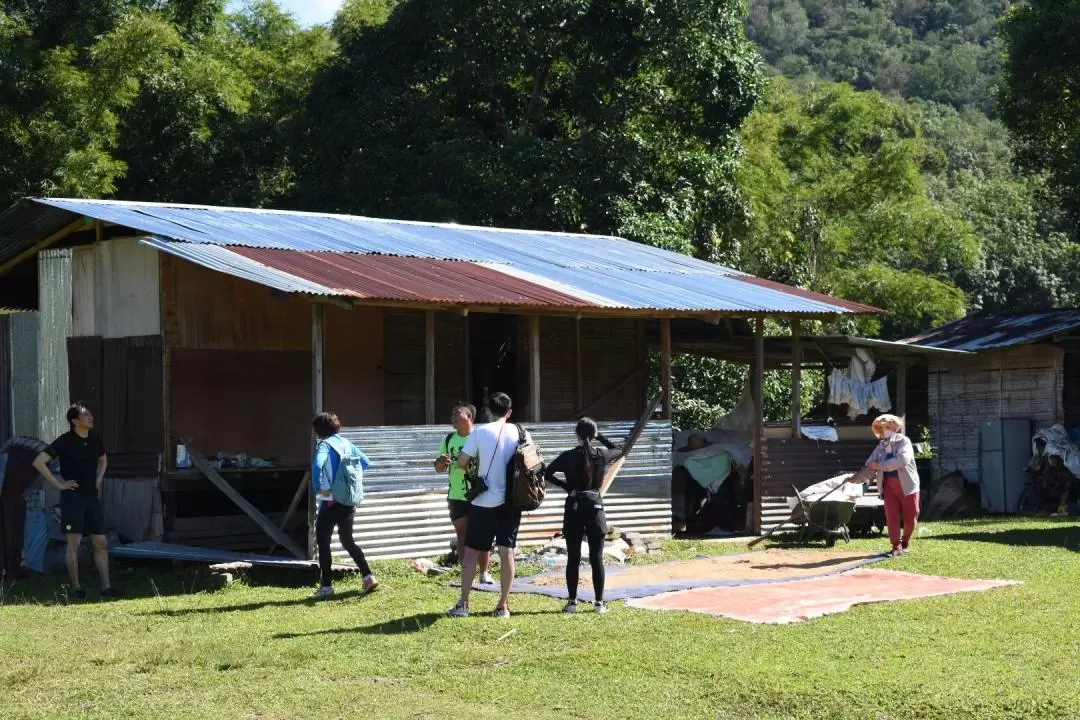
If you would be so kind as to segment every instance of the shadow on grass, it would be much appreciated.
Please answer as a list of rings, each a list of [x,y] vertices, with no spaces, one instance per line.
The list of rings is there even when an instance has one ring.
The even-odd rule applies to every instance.
[[[107,600],[101,598],[100,587],[96,571],[91,568],[82,572],[83,587],[88,597],[81,600],[73,598],[71,587],[65,576],[59,573],[21,577],[15,581],[4,582],[1,605],[73,605],[94,604],[104,601],[115,603],[133,599],[190,595],[212,589],[206,584],[209,573],[186,574],[115,568],[111,574],[113,583],[121,593],[121,597]]]
[[[420,613],[415,615],[366,626],[331,628],[309,632],[293,633],[280,633],[270,636],[274,639],[283,640],[312,637],[356,634],[367,635],[394,635],[421,632],[441,621],[464,623],[468,623],[470,618],[491,619],[489,612],[476,612],[468,618],[451,618],[445,613]],[[561,614],[561,610],[541,611],[513,611],[512,618],[527,616]]]
[[[994,543],[1013,546],[1063,547],[1074,552],[1080,552],[1080,527],[1074,519],[1057,527],[1044,528],[1012,528],[995,531],[991,530],[953,531],[946,534],[936,534],[921,538],[920,541],[960,541]]]
[[[337,593],[329,598],[316,598],[309,596],[294,599],[256,602],[212,607],[155,610],[144,614],[177,617],[189,615],[214,614],[225,612],[245,612],[277,607],[314,606],[318,604],[331,604],[346,600],[363,598],[375,594],[358,589]]]

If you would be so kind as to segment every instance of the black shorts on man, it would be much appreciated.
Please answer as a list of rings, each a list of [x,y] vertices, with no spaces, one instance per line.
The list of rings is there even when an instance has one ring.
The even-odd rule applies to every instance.
[[[515,548],[517,536],[522,516],[521,511],[515,510],[507,503],[494,507],[486,507],[471,505],[469,509],[469,519],[466,534],[466,547],[481,552],[491,550],[492,542],[499,547]]]
[[[62,492],[60,496],[61,522],[62,531],[66,534],[74,534],[88,536],[105,534],[105,524],[99,498],[96,493],[87,493],[72,490]]]

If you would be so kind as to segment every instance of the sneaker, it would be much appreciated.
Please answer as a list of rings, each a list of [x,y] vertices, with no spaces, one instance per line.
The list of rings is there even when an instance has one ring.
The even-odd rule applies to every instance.
[[[907,543],[902,543],[900,550],[901,555],[902,554],[906,554],[910,551],[909,546]]]
[[[72,588],[71,594],[71,598],[75,600],[85,600],[87,597],[86,590],[80,587]]]
[[[495,581],[493,577],[490,572],[484,571],[486,572],[481,573],[479,582],[482,584],[495,584]]]
[[[101,594],[102,599],[117,599],[121,597],[121,593],[114,587],[110,586],[110,587],[102,589]]]
[[[901,554],[901,548],[894,548],[885,553],[885,557],[892,558],[899,557]]]
[[[492,615],[497,618],[507,619],[511,617],[510,611],[507,606],[497,607],[493,612]]]
[[[468,617],[469,613],[468,607],[460,601],[458,601],[453,608],[448,611],[448,615],[451,617]]]
[[[363,580],[363,589],[365,593],[370,593],[377,589],[378,583],[372,575],[367,575]]]
[[[315,591],[312,596],[313,599],[323,599],[332,597],[334,594],[334,590],[332,586],[322,586]]]
[[[608,607],[604,601],[594,602],[594,608],[595,612],[599,614],[603,614],[608,612]]]
[[[576,600],[569,600],[564,608],[563,612],[567,614],[573,614],[577,613],[578,609]]]

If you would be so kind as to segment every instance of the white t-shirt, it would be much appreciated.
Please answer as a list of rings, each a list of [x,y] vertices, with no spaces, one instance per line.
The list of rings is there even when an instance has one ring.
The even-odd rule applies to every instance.
[[[506,502],[506,466],[513,458],[519,440],[517,427],[511,422],[502,420],[491,423],[477,425],[467,438],[461,452],[479,460],[478,472],[487,484],[488,490],[476,497],[471,504],[481,507],[498,507]],[[532,439],[526,430],[526,438]]]

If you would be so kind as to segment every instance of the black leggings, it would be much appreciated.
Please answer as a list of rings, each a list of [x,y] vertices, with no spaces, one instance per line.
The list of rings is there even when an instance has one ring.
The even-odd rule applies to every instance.
[[[330,504],[325,502],[320,505],[316,521],[316,534],[321,580],[322,586],[327,587],[332,585],[331,565],[332,567],[331,544],[333,529],[337,528],[341,545],[350,555],[364,577],[370,575],[371,571],[363,552],[353,539],[353,521],[356,507],[336,503]]]
[[[578,587],[582,540],[587,536],[595,600],[599,602],[603,600],[605,573],[603,554],[607,529],[603,510],[595,507],[589,502],[585,500],[578,503],[568,498],[564,516],[564,536],[567,543],[567,567],[566,576],[569,599],[576,600]]]

